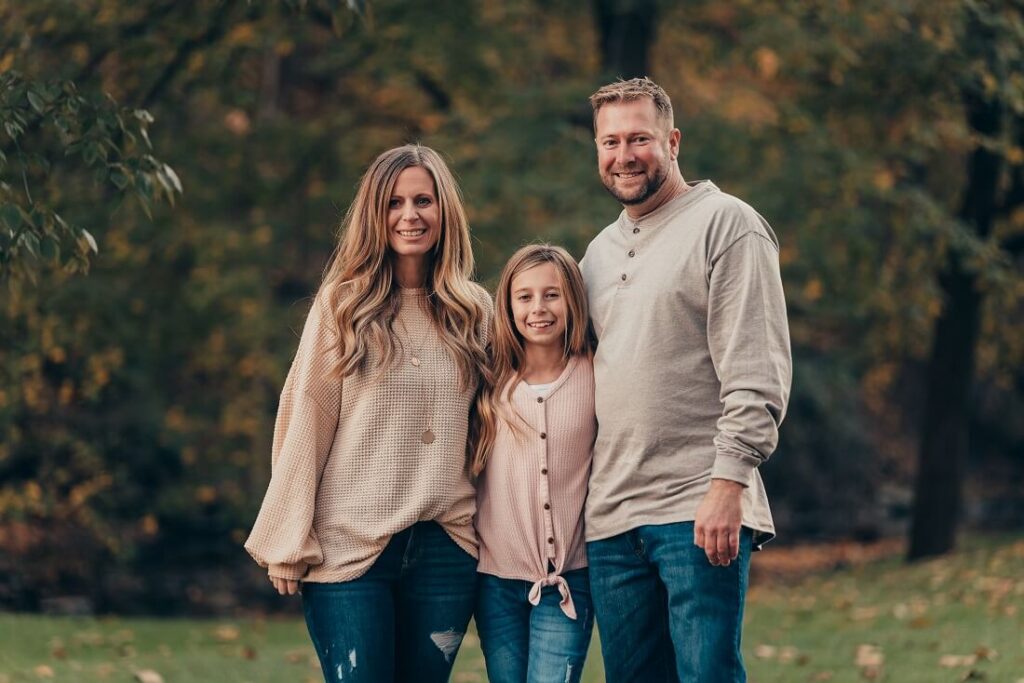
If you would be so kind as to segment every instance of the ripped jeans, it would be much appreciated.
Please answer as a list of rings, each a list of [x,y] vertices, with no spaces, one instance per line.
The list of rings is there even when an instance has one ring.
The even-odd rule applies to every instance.
[[[481,574],[476,620],[490,683],[578,683],[581,679],[584,664],[590,643],[594,620],[587,568],[564,573],[576,612],[576,619],[569,618],[560,607],[561,597],[556,586],[543,586],[539,603],[533,606],[529,600],[531,582]]]
[[[390,683],[397,681],[446,682],[474,608],[476,588],[476,560],[454,543],[436,522],[420,522],[395,535],[365,575],[351,581],[338,583],[303,583],[302,599],[306,623],[327,682]]]

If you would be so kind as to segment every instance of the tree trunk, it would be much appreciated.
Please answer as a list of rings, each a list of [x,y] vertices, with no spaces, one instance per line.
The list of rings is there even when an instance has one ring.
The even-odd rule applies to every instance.
[[[927,372],[925,413],[920,446],[908,559],[912,560],[944,554],[954,548],[969,441],[968,426],[971,389],[982,299],[975,274],[966,268],[961,253],[951,248],[948,263],[939,280],[945,298],[943,309],[935,324],[933,346]],[[970,156],[968,164],[968,183],[959,217],[980,239],[989,236],[994,218],[1001,157],[980,144]],[[968,121],[972,130],[989,137],[998,136],[1004,113],[1000,101],[969,92],[965,94]]]
[[[649,58],[650,48],[654,41],[657,9],[656,0],[594,0],[594,12],[599,35],[603,71],[612,76],[626,79],[647,76],[649,72]]]

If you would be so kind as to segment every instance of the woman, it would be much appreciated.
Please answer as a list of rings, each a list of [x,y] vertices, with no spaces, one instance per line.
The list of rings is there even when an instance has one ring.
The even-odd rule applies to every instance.
[[[295,594],[301,581],[305,620],[327,681],[446,681],[474,606],[476,541],[472,521],[475,495],[465,461],[468,412],[484,361],[492,305],[486,292],[470,280],[473,264],[467,221],[456,182],[440,155],[427,147],[410,145],[383,152],[367,170],[343,223],[339,244],[310,312],[281,397],[272,450],[272,476],[265,499],[246,547],[281,594]]]

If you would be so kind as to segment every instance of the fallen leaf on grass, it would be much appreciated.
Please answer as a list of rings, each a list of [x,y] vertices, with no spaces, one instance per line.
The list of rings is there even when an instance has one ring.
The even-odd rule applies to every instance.
[[[828,681],[831,681],[834,676],[833,672],[829,671],[824,671],[816,673],[812,676],[810,680],[814,683],[824,683]]]
[[[987,674],[981,671],[974,669],[972,669],[969,671],[960,678],[960,681],[983,680],[987,680]]]
[[[779,663],[788,663],[797,659],[798,653],[797,648],[790,646],[786,646],[781,648],[778,659]]]
[[[993,661],[998,658],[998,652],[990,647],[984,645],[980,645],[974,650],[974,655],[980,660]]]
[[[760,659],[773,659],[775,656],[777,651],[776,647],[769,645],[765,645],[757,645],[754,652],[756,657]]]
[[[884,662],[884,656],[881,650],[878,646],[871,644],[862,644],[858,646],[856,653],[855,663],[858,667],[881,666]]]
[[[35,675],[40,678],[53,678],[55,675],[54,670],[50,666],[46,665],[37,665],[33,670]]]
[[[292,650],[285,653],[285,658],[289,663],[296,664],[302,663],[305,660],[306,654],[304,650]]]
[[[243,646],[241,649],[240,654],[242,658],[248,660],[252,660],[256,659],[257,655],[256,651],[252,647],[248,646]]]
[[[138,683],[164,683],[163,677],[158,672],[147,669],[145,670],[139,670],[134,672],[134,680]]]
[[[977,662],[978,658],[975,654],[965,655],[958,655],[948,654],[946,655],[942,655],[939,660],[939,666],[946,668],[957,668],[963,666],[971,666]]]
[[[222,642],[233,641],[238,639],[240,635],[240,631],[237,627],[230,625],[221,625],[214,630],[214,637]]]

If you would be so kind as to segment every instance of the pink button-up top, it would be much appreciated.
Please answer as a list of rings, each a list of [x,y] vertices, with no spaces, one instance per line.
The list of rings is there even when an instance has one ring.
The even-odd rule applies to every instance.
[[[513,391],[510,404],[503,403],[498,408],[521,426],[518,432],[500,419],[495,442],[477,486],[476,526],[479,542],[479,571],[501,577],[533,582],[529,596],[531,604],[538,604],[543,586],[556,586],[562,596],[561,607],[566,616],[577,618],[564,573],[587,566],[583,524],[583,515],[596,428],[592,361],[586,357],[573,357],[543,397],[522,381]]]

